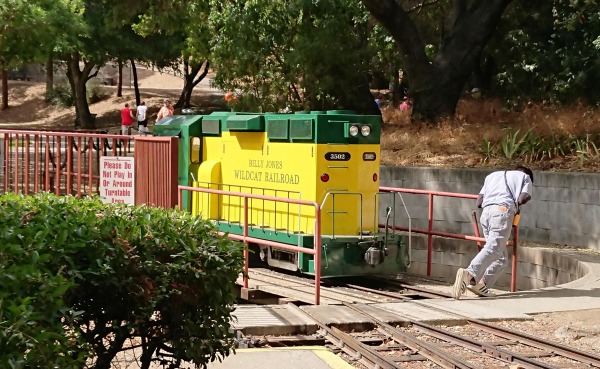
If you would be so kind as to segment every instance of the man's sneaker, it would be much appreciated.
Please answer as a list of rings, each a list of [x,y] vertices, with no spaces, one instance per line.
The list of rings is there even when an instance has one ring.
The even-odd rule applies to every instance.
[[[494,297],[497,295],[490,291],[490,289],[485,285],[486,284],[482,282],[472,286],[468,286],[466,287],[468,290],[481,297]]]
[[[468,278],[469,274],[467,270],[462,268],[459,268],[456,275],[456,279],[453,287],[452,294],[453,298],[458,300],[465,291],[469,282]]]

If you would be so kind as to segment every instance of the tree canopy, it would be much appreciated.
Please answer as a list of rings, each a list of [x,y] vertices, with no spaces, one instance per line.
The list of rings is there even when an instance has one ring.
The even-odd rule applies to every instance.
[[[85,83],[107,61],[145,62],[160,67],[171,66],[182,72],[185,83],[178,106],[188,106],[195,86],[206,77],[210,68],[216,73],[213,83],[226,92],[235,92],[235,109],[267,111],[289,108],[299,110],[351,109],[363,113],[379,113],[369,87],[391,87],[395,103],[406,93],[414,100],[413,118],[430,120],[453,114],[457,103],[464,93],[474,88],[504,99],[516,107],[524,100],[563,103],[580,99],[596,105],[600,99],[597,86],[600,81],[600,19],[597,0],[501,0],[479,1],[457,0],[234,0],[225,2],[214,0],[138,1],[92,0],[0,0],[0,67],[4,69],[44,60],[50,55],[67,63],[79,117],[85,127],[94,127],[85,97]]]

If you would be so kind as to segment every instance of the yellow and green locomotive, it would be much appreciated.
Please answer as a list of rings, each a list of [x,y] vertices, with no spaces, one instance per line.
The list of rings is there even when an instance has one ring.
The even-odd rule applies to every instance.
[[[321,204],[321,232],[322,236],[321,275],[325,277],[371,274],[384,274],[404,272],[409,261],[405,237],[381,231],[379,227],[379,178],[381,117],[356,115],[349,111],[314,111],[291,114],[218,112],[208,115],[186,116],[171,116],[163,119],[155,125],[153,134],[160,136],[179,136],[179,185],[310,201]],[[249,199],[249,226],[248,236],[312,249],[314,244],[315,213],[314,208],[265,200]],[[243,235],[243,201],[240,197],[196,192],[184,195],[184,209],[212,220],[221,231]],[[313,255],[260,245],[251,245],[257,255],[270,266],[311,274],[315,273]]]

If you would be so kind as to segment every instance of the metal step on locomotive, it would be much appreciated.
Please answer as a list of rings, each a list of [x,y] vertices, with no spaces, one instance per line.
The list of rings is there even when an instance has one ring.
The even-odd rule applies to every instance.
[[[179,185],[311,201],[321,204],[321,277],[373,274],[393,274],[405,272],[410,261],[405,237],[379,228],[379,215],[390,222],[394,209],[388,208],[380,214],[379,199],[393,194],[379,192],[380,145],[381,117],[357,115],[350,111],[314,111],[291,114],[215,112],[209,115],[188,115],[167,117],[158,122],[153,131],[154,136],[179,136]],[[265,200],[249,199],[249,236],[305,248],[313,248],[315,225],[315,209],[304,206],[285,204]],[[243,231],[243,206],[241,198],[224,195],[194,192],[183,196],[184,209],[212,220],[221,231],[241,235]],[[260,259],[271,266],[313,275],[315,266],[314,255],[261,245],[249,245]]]

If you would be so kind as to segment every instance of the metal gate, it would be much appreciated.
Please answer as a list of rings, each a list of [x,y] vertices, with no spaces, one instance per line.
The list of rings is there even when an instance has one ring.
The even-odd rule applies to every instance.
[[[146,203],[170,208],[177,205],[177,138],[167,140],[155,137],[140,137],[91,133],[50,131],[0,130],[0,193],[29,194],[46,191],[62,196],[71,195],[80,197],[99,193],[100,181],[100,156],[121,157],[135,157],[136,163],[140,163],[142,168],[136,168],[136,204]],[[153,189],[150,197],[147,187]],[[165,185],[174,181],[176,186]],[[168,164],[164,164],[163,160],[169,160]],[[172,153],[175,149],[174,161]],[[140,159],[140,151],[143,155]]]

